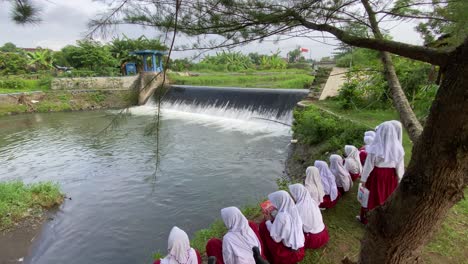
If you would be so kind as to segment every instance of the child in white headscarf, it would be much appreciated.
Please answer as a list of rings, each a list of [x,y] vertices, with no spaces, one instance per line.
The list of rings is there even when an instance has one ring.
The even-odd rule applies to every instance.
[[[325,195],[323,198],[323,202],[318,206],[321,208],[331,208],[335,206],[339,197],[339,193],[337,187],[335,177],[329,168],[327,163],[324,161],[318,160],[314,162],[314,166],[318,168],[321,178]]]
[[[288,264],[300,262],[304,258],[305,254],[304,244],[305,240],[303,230],[303,224],[301,218],[294,202],[289,194],[285,191],[281,190],[270,194],[268,197],[271,202],[277,209],[277,213],[274,219],[268,220],[261,223],[259,229],[262,240],[266,250],[266,256],[271,264]]]
[[[345,168],[343,164],[343,160],[340,155],[332,154],[330,157],[330,170],[333,174],[335,176],[337,188],[341,195],[345,194],[344,193],[349,191],[353,184],[353,182],[350,174]]]
[[[364,140],[363,138],[364,143],[364,147],[363,145],[359,150],[359,156],[362,167],[363,166],[365,162],[367,156],[367,152],[368,148],[372,143],[376,134],[374,131],[366,131],[364,135]]]
[[[202,262],[200,254],[197,251],[190,247],[190,244],[188,236],[184,231],[175,226],[170,232],[168,240],[168,255],[164,258],[156,261],[154,264],[201,264]]]
[[[327,243],[329,239],[329,235],[323,220],[321,212],[318,206],[319,204],[311,198],[309,193],[306,189],[302,184],[294,184],[289,186],[290,192],[296,203],[296,206],[301,217],[303,224],[303,230],[305,238],[305,249],[315,249],[323,247]]]
[[[350,174],[353,181],[360,177],[360,175],[362,171],[362,165],[360,160],[359,153],[358,149],[354,146],[350,145],[346,145],[344,149],[345,151],[346,158],[345,159],[345,168]]]
[[[398,131],[401,126],[395,124],[396,121],[390,121],[380,124],[373,142],[369,147],[366,160],[361,177],[361,181],[369,191],[369,198],[367,208],[362,208],[361,213],[358,217],[361,222],[367,223],[366,212],[373,209],[378,206],[382,205],[397,187],[399,181],[404,173],[404,150],[400,138],[402,131]]]
[[[228,231],[224,236],[222,241],[219,239],[213,238],[209,240],[206,247],[207,256],[215,256],[217,259],[217,264],[255,264],[252,248],[257,246],[262,253],[263,249],[258,232],[258,228],[256,224],[247,220],[240,210],[236,207],[228,207],[221,210],[221,217]]]
[[[323,188],[323,186],[319,172],[317,168],[313,166],[309,166],[306,170],[306,174],[305,183],[304,185],[310,194],[311,198],[318,204],[320,204],[323,202],[323,198],[325,195]]]

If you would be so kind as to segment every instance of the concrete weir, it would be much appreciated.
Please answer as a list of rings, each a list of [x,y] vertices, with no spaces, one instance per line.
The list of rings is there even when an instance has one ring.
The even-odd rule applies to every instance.
[[[88,77],[66,78],[57,78],[52,81],[52,90],[81,91],[97,91],[110,90],[114,91],[123,90],[133,90],[138,92],[138,105],[144,105],[162,83],[163,79],[163,72],[143,72],[135,76],[113,77]]]

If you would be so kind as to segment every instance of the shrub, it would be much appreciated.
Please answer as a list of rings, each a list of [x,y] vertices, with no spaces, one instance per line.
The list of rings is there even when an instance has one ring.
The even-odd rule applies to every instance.
[[[294,112],[295,122],[293,126],[293,130],[295,137],[305,144],[312,145],[320,145],[321,151],[320,150],[321,155],[331,152],[343,153],[342,152],[344,145],[349,144],[359,147],[362,143],[362,137],[365,131],[369,129],[368,127],[353,122],[347,119],[341,118],[318,108],[315,106],[309,106],[303,110],[297,110]]]
[[[9,89],[24,89],[28,86],[26,81],[21,79],[14,78],[10,78],[8,79],[4,79],[0,80],[0,88]]]

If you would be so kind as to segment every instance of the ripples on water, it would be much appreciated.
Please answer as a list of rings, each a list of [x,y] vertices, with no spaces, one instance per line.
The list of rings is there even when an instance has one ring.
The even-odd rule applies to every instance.
[[[239,206],[256,201],[275,189],[275,179],[282,174],[291,128],[277,123],[251,119],[241,119],[231,115],[219,116],[206,114],[202,111],[197,114],[184,112],[188,109],[166,105],[164,109],[161,130],[160,167],[155,176],[155,136],[144,136],[144,129],[153,119],[154,107],[146,106],[132,109],[133,115],[117,128],[97,140],[96,135],[112,118],[111,112],[89,112],[20,115],[0,119],[0,180],[20,179],[29,182],[48,180],[59,182],[64,192],[73,199],[67,200],[51,221],[46,224],[39,239],[35,241],[31,255],[25,258],[26,263],[44,264],[63,263],[149,263],[153,252],[165,252],[168,232],[173,225],[181,227],[192,236],[194,231],[208,226],[215,218],[219,218],[219,210],[223,207],[233,205]]]

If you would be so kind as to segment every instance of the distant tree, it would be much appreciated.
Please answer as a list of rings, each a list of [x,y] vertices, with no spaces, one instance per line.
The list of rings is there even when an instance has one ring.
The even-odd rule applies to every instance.
[[[66,61],[73,67],[77,69],[84,69],[92,71],[102,75],[106,75],[117,69],[119,65],[118,61],[113,57],[108,46],[104,45],[99,42],[91,40],[81,40],[77,42],[77,46],[69,45],[65,47],[61,50],[63,54]]]
[[[291,63],[298,62],[300,60],[301,56],[301,51],[299,46],[296,47],[296,48],[292,50],[287,53],[288,57],[288,62]]]
[[[9,42],[5,43],[1,48],[0,46],[0,51],[3,52],[17,52],[18,50],[18,49],[15,44],[11,43],[12,42]]]
[[[250,58],[251,62],[255,65],[260,65],[261,61],[261,56],[263,56],[258,53],[259,52],[255,52],[253,53],[249,53],[248,55]]]
[[[28,59],[25,55],[21,53],[5,52],[0,52],[0,75],[18,74],[22,74],[26,73],[27,68],[28,64]]]

